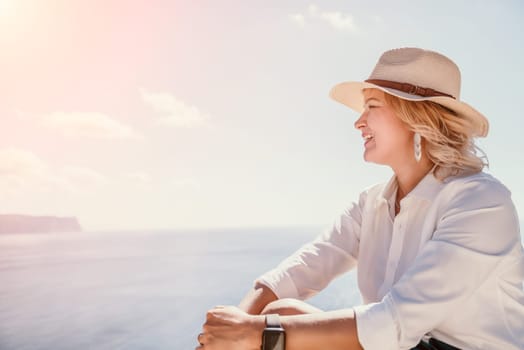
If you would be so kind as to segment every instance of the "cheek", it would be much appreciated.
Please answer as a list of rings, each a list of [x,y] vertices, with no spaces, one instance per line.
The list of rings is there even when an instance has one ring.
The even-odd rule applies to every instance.
[[[411,134],[402,128],[390,128],[392,129],[384,130],[378,135],[377,140],[380,146],[386,150],[394,151],[402,151],[412,146],[410,135]]]
[[[380,109],[382,110],[370,114],[368,117],[368,125],[375,133],[377,144],[380,148],[384,148],[384,152],[388,150],[392,151],[403,151],[404,149],[412,146],[412,133],[403,122],[402,123],[393,112],[386,109]]]

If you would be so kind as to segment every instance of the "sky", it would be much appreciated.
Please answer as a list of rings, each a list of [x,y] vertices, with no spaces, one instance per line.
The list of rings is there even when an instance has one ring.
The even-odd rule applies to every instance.
[[[421,1],[248,1],[0,0],[0,214],[76,216],[85,230],[156,229],[229,227],[326,226],[368,186],[390,179],[390,168],[363,162],[363,139],[352,125],[359,115],[327,97],[332,86],[341,81],[366,79],[381,53],[391,48],[413,46],[439,51],[453,59],[462,71],[462,99],[486,115],[490,121],[489,136],[476,142],[490,159],[489,171],[510,189],[520,217],[524,218],[524,118],[521,106],[524,76],[524,4],[517,0],[469,1],[465,0]]]

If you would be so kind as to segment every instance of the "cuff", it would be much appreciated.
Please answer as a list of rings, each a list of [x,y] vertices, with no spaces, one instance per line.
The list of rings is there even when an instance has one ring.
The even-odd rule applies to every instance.
[[[286,298],[293,298],[297,299],[299,295],[298,291],[294,283],[291,278],[287,273],[274,269],[264,274],[255,280],[255,284],[262,284],[271,289],[279,299]]]
[[[354,310],[356,319],[358,339],[362,347],[366,350],[395,350],[399,349],[399,341],[397,328],[393,316],[391,306],[387,297],[382,302],[376,303],[372,303],[365,305],[354,307]]]

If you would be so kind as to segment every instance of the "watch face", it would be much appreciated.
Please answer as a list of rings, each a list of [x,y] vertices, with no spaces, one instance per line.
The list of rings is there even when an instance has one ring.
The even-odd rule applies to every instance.
[[[277,329],[273,330],[269,329],[265,329],[263,335],[262,346],[262,350],[285,350],[285,334],[283,330],[279,330]]]

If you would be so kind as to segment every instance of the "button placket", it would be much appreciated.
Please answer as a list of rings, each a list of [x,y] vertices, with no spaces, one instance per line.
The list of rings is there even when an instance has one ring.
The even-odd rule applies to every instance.
[[[394,282],[395,275],[400,260],[400,256],[402,252],[403,243],[404,239],[405,225],[404,218],[405,220],[405,214],[399,214],[395,219],[393,227],[393,231],[389,254],[388,259],[388,264],[386,270],[386,276],[385,281],[390,287]]]

